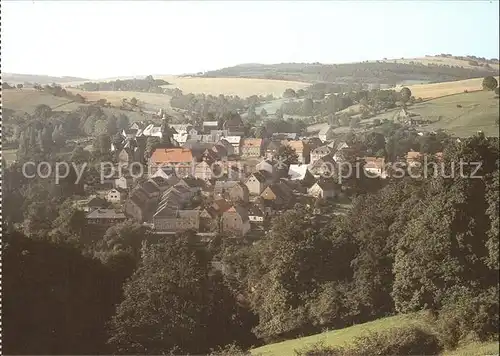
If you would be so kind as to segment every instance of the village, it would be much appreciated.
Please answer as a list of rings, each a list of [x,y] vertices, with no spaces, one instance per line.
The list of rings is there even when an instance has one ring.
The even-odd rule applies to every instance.
[[[75,202],[78,208],[85,211],[89,234],[98,231],[102,233],[111,226],[129,219],[148,227],[155,233],[167,235],[193,229],[200,236],[211,236],[223,234],[228,236],[258,238],[264,236],[274,216],[295,208],[297,203],[308,207],[318,216],[325,214],[324,206],[349,201],[345,187],[335,174],[340,164],[354,157],[363,161],[364,174],[374,178],[385,179],[389,175],[384,157],[359,157],[359,150],[346,142],[332,139],[326,130],[313,137],[300,137],[295,133],[273,133],[269,139],[251,138],[244,137],[244,123],[236,114],[220,128],[217,121],[206,121],[199,127],[187,124],[167,125],[173,141],[169,146],[157,145],[147,157],[148,172],[139,178],[127,167],[143,164],[147,139],[152,137],[163,138],[166,121],[165,115],[162,125],[135,123],[121,133],[123,141],[119,147],[112,143],[111,150],[117,158],[115,164],[120,174],[107,179],[85,199]],[[408,152],[406,161],[409,166],[421,159],[420,152]],[[286,152],[294,157],[290,161],[279,156]]]

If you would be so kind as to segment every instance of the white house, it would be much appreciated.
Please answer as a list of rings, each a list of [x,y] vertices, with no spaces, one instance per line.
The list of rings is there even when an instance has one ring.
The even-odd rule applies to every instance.
[[[123,176],[122,176],[119,178],[115,179],[114,184],[115,188],[118,188],[126,190],[130,188],[131,188],[132,180],[131,178],[127,178]]]
[[[222,137],[227,141],[233,146],[234,150],[234,154],[238,155],[240,154],[241,136],[224,136],[226,137]]]
[[[119,203],[125,199],[125,194],[123,193],[119,190],[114,188],[114,189],[109,190],[106,195],[106,200],[112,203]]]
[[[335,197],[336,193],[335,192],[335,184],[331,181],[323,180],[325,181],[319,181],[317,182],[312,186],[308,189],[308,194],[317,198],[322,198],[326,199]]]

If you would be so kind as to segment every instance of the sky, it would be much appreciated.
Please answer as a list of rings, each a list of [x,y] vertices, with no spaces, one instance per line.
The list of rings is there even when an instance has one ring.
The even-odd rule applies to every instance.
[[[444,53],[492,58],[499,58],[499,1],[402,0],[382,1],[369,0],[359,1],[181,1],[15,1],[2,1],[2,72],[13,73],[81,77],[90,79],[157,74],[179,74],[207,71],[244,63],[264,63],[305,62],[340,63],[389,58],[407,58]]]

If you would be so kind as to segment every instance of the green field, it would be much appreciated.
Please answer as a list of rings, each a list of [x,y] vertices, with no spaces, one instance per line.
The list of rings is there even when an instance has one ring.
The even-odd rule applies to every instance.
[[[482,131],[491,136],[498,136],[498,128],[495,123],[499,116],[499,101],[492,92],[482,91],[468,93],[461,93],[431,100],[413,105],[408,108],[409,113],[417,114],[415,120],[429,120],[433,123],[419,127],[424,131],[434,131],[440,129],[444,130],[459,137],[464,137],[472,135],[478,131]],[[384,119],[394,120],[399,110],[393,110],[374,117],[362,122],[368,122],[377,119],[383,120]]]
[[[310,347],[314,344],[321,342],[326,346],[343,346],[347,345],[357,337],[367,332],[378,332],[387,330],[396,327],[407,326],[411,325],[420,326],[427,329],[431,327],[423,314],[416,313],[411,314],[388,317],[338,330],[324,332],[324,333],[267,345],[251,350],[252,355],[257,356],[295,356],[294,351]],[[451,351],[446,351],[443,355],[449,355],[466,356],[493,355],[498,354],[498,342],[494,342],[478,343],[474,342],[463,346]]]
[[[3,107],[20,112],[25,112],[29,114],[33,114],[37,106],[43,104],[47,105],[56,111],[72,111],[77,110],[80,106],[84,106],[88,104],[77,103],[63,97],[58,97],[46,92],[33,90],[34,89],[23,89],[21,90],[13,89],[2,90]],[[116,117],[120,114],[124,114],[129,117],[131,122],[140,121],[147,119],[151,119],[151,115],[134,111],[123,110],[113,107],[111,108],[103,108],[103,110],[107,115],[114,114]],[[158,108],[154,107],[150,110],[155,110]],[[152,97],[157,94],[151,94]],[[141,95],[145,93],[137,93]]]
[[[424,131],[434,131],[442,129],[458,137],[465,137],[473,135],[478,131],[483,131],[487,136],[499,136],[498,127],[495,122],[499,117],[499,104],[500,100],[490,91],[477,91],[475,92],[463,93],[455,94],[415,104],[408,107],[408,112],[415,115],[414,120],[428,120],[432,122],[431,124],[419,125],[416,129]],[[397,120],[397,115],[401,109],[397,108],[380,114],[360,122],[367,125],[377,119],[382,120]],[[312,132],[317,131],[328,125],[324,123],[309,126],[307,131]],[[333,130],[337,133],[345,133],[351,129],[348,127],[340,127]]]

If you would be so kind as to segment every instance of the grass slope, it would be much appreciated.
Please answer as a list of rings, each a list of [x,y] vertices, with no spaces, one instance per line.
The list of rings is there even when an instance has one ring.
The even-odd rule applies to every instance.
[[[17,111],[25,112],[29,114],[33,114],[37,106],[43,104],[47,105],[53,109],[56,108],[57,111],[72,111],[77,109],[81,104],[72,102],[69,98],[57,97],[45,92],[38,91],[31,89],[24,89],[20,90],[14,89],[7,89],[2,91],[2,103],[3,107]]]
[[[400,326],[407,325],[422,325],[424,321],[412,314],[410,315],[401,315],[384,318],[378,320],[357,325],[338,330],[330,331],[297,339],[290,340],[278,343],[266,345],[252,350],[251,353],[256,356],[294,356],[294,351],[311,346],[316,343],[322,342],[326,345],[337,346],[342,346],[352,341],[357,337],[368,331],[381,331]]]
[[[178,88],[185,94],[190,93],[199,94],[203,93],[218,96],[219,94],[237,96],[244,98],[254,95],[261,95],[265,96],[271,94],[276,97],[281,97],[286,88],[291,88],[295,90],[307,87],[310,83],[268,79],[242,78],[214,78],[192,77],[184,77],[168,75],[156,75],[155,79],[163,79],[172,84],[164,87],[167,88]],[[69,86],[76,86],[84,82],[71,82],[64,85]],[[119,96],[127,95],[128,92],[114,92]],[[118,79],[119,78],[96,80],[104,82]],[[84,92],[87,93],[112,93],[110,92]],[[149,95],[149,93],[141,93],[139,94]],[[150,94],[153,95],[161,95],[159,94]]]
[[[474,134],[478,131],[483,131],[486,135],[493,136],[499,136],[498,129],[495,123],[499,116],[499,104],[500,100],[491,92],[483,91],[457,94],[436,99],[413,105],[408,108],[409,112],[419,115],[415,119],[424,119],[433,121],[433,123],[420,128],[424,131],[434,131],[440,129],[444,130],[459,137],[466,137]],[[385,119],[394,120],[399,110],[394,110],[379,115],[362,122],[367,122],[376,119]]]
[[[427,84],[420,84],[410,85],[406,86],[411,90],[413,96],[416,98],[420,97],[425,100],[426,99],[436,98],[449,95],[455,94],[462,93],[466,90],[470,92],[482,90],[482,84],[483,78],[475,78],[471,79],[457,81],[437,83]],[[401,86],[399,86],[394,89],[397,91],[401,90]],[[498,75],[495,79],[499,80]]]
[[[25,112],[29,114],[33,114],[37,106],[43,104],[47,105],[56,111],[72,111],[87,104],[76,103],[67,98],[54,96],[48,93],[31,89],[24,89],[20,90],[14,89],[2,90],[3,107],[20,112]],[[87,100],[96,101],[104,97],[114,105],[120,105],[123,97],[130,99],[134,96],[143,103],[146,110],[156,111],[161,107],[169,109],[169,101],[170,97],[164,95],[148,93],[122,92],[84,92],[76,90],[69,90],[74,94],[81,93]],[[129,117],[131,122],[144,120],[152,117],[148,114],[118,109],[120,108],[102,108],[106,113],[115,115],[124,114]],[[176,111],[171,114],[177,115]]]
[[[310,336],[267,345],[251,350],[251,354],[255,356],[295,356],[294,351],[310,347],[314,344],[320,342],[327,346],[344,346],[352,342],[356,338],[368,332],[381,332],[396,327],[400,327],[412,325],[421,327],[425,329],[431,329],[432,327],[426,320],[425,315],[418,313],[402,315],[388,317],[338,330],[330,331]],[[481,343],[474,342],[464,345],[452,351],[446,351],[444,355],[470,356],[492,354],[498,354],[499,342],[493,342]]]
[[[500,100],[490,91],[480,91],[465,93],[462,91],[456,94],[430,100],[410,106],[407,111],[418,115],[415,119],[422,119],[434,121],[433,123],[420,127],[419,130],[426,131],[433,131],[441,129],[459,137],[465,137],[473,135],[478,131],[483,131],[486,135],[498,137],[499,135],[498,128],[495,123],[499,116],[499,104]],[[395,120],[400,109],[396,108],[366,120],[362,120],[362,124],[368,123],[376,119],[382,120]],[[317,132],[323,128],[329,126],[325,123],[320,124],[315,124],[308,127],[308,132],[312,133]],[[337,133],[344,133],[349,131],[350,127],[339,127],[333,131]]]
[[[220,94],[238,96],[244,98],[254,95],[261,95],[265,96],[271,94],[276,97],[281,97],[286,88],[290,88],[297,90],[308,86],[311,84],[302,82],[265,79],[233,78],[210,78],[188,77],[164,77],[159,77],[168,81],[173,85],[167,86],[173,88],[177,87],[185,93],[201,93],[215,95]]]

